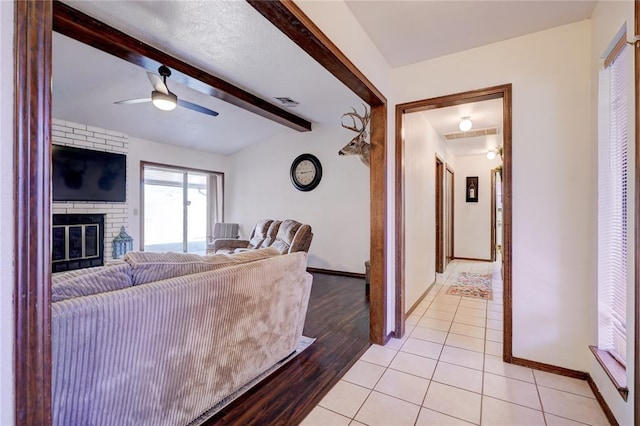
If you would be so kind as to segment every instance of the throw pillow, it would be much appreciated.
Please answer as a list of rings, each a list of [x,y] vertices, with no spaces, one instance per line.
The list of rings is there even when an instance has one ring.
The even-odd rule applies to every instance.
[[[52,277],[52,302],[56,302],[72,298],[122,289],[132,286],[131,267],[125,262],[101,267],[83,269],[53,274]]]
[[[262,249],[235,254],[219,254],[203,256],[185,253],[172,253],[129,252],[123,258],[132,268],[133,285],[137,285],[180,276],[204,272],[238,264],[266,258],[274,255],[274,250]]]

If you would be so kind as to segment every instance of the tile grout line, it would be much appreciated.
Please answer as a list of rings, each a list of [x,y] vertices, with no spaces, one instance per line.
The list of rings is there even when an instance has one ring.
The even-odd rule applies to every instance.
[[[462,298],[458,298],[458,299],[452,320],[451,320],[448,331],[439,353],[438,358],[432,374],[430,382],[422,402],[421,406],[427,408],[424,406],[429,389],[434,381],[434,377],[438,367],[440,363],[440,359],[452,328],[454,320],[460,305],[461,299]],[[449,281],[449,277],[453,274],[453,270],[449,275],[445,281],[445,283]],[[444,285],[443,285],[438,289],[438,294],[440,291]],[[432,304],[435,299],[435,297],[432,301]]]
[[[424,405],[426,398],[432,383],[433,383],[433,377],[435,373],[438,363],[439,359],[444,348],[444,343],[443,341],[438,358],[434,367],[433,371],[430,376],[429,381],[420,405],[419,406],[418,414],[414,422],[414,426],[416,425],[420,417],[420,414],[423,408],[427,408]],[[422,320],[431,307],[439,292],[443,285],[438,285],[436,290],[434,287],[435,296],[429,303],[421,317],[420,320]],[[439,278],[436,275],[436,284]],[[417,324],[412,331],[413,332],[417,326]],[[448,276],[445,280],[445,283],[448,279]],[[421,355],[414,354],[413,355],[419,356]],[[430,343],[435,343],[434,341]],[[427,356],[423,358],[428,358]],[[400,347],[404,346],[404,344]],[[446,336],[445,341],[446,343]]]
[[[547,425],[546,413],[544,410],[544,406],[541,397],[537,382],[537,377],[536,379],[535,371],[532,370],[532,373],[536,390],[540,404],[541,409],[543,416],[543,420],[545,424],[545,426]]]
[[[430,388],[433,382],[434,376],[438,366],[445,345],[448,338],[449,332],[451,328],[453,323],[453,319],[452,318],[450,325],[441,348],[432,373],[426,390],[424,396],[420,405],[420,410],[416,419],[414,426],[416,424],[419,418],[420,412],[422,408],[426,408],[424,405]],[[425,311],[422,318],[424,317],[437,297],[444,285],[449,279],[450,273],[444,281],[443,285],[440,285],[437,290],[436,295],[431,301],[429,305]],[[460,300],[459,299],[456,305],[456,310],[454,313],[454,319],[458,308]],[[436,281],[438,279],[436,276]]]
[[[482,379],[481,388],[480,411],[480,416],[479,425],[482,425],[482,415],[485,395],[484,392],[484,386],[486,367],[486,360],[487,338],[488,316],[488,300],[485,307],[485,316],[484,339],[484,347],[483,358]]]

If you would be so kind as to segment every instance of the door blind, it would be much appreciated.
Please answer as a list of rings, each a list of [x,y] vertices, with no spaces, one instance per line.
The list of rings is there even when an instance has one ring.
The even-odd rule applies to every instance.
[[[626,366],[626,310],[628,265],[627,264],[627,196],[628,162],[627,158],[628,136],[627,95],[628,89],[626,48],[623,48],[602,72],[600,93],[604,112],[600,116],[600,124],[606,128],[599,133],[598,216],[598,282],[599,348],[610,352],[613,357]]]

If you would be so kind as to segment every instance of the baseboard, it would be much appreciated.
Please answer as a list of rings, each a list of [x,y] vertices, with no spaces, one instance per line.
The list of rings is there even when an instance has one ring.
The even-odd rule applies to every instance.
[[[534,369],[537,370],[551,373],[569,377],[584,380],[588,380],[588,373],[576,370],[566,368],[544,363],[539,362],[516,357],[512,357],[512,362],[513,364]]]
[[[597,400],[604,412],[611,425],[616,426],[620,426],[616,419],[613,413],[600,392],[591,375],[587,372],[587,382],[589,385]]]
[[[425,291],[407,312],[405,315],[405,318],[411,315],[413,311],[414,311],[427,295],[434,286],[436,282],[435,279],[428,287]]]
[[[615,426],[619,426],[619,425],[612,412],[589,373],[548,364],[530,360],[514,357],[513,356],[512,361],[513,364],[555,374],[583,380],[587,381],[597,400],[604,412],[611,425]]]
[[[364,279],[366,274],[360,273],[348,272],[317,268],[307,267],[307,272],[312,273],[319,273],[331,275],[341,276],[355,278]]]
[[[463,260],[470,261],[489,262],[493,262],[493,260],[489,259],[472,258],[464,257],[454,257],[453,260]]]

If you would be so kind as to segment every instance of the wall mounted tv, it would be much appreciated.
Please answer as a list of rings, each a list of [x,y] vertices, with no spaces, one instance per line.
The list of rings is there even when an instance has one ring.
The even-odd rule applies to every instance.
[[[121,154],[69,147],[65,146],[53,145],[52,154],[52,183],[53,201],[87,201],[126,202],[126,156]]]

